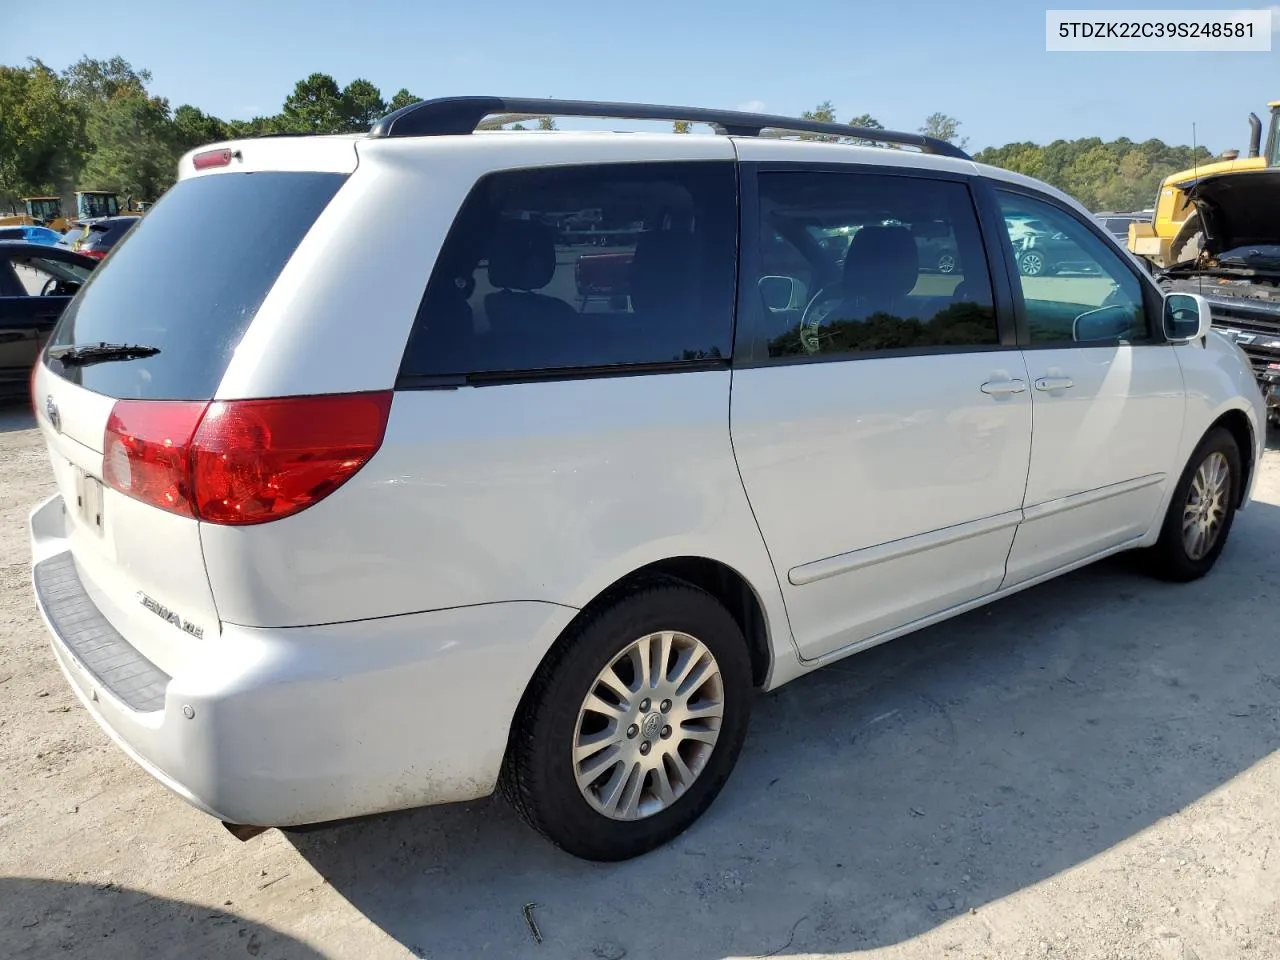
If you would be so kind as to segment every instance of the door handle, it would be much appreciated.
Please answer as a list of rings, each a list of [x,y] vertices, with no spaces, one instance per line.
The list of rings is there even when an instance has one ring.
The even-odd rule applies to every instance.
[[[1048,392],[1070,388],[1074,385],[1072,378],[1062,376],[1049,376],[1038,378],[1035,382],[1035,386],[1037,390]]]
[[[985,394],[996,396],[1006,396],[1021,393],[1027,389],[1024,381],[1019,379],[1007,379],[1005,380],[991,380],[982,384],[981,389]]]

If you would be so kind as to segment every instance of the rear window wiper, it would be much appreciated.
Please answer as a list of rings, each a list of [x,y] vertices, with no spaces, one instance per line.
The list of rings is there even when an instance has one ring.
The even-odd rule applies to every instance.
[[[67,366],[83,365],[100,362],[119,360],[128,360],[152,356],[160,353],[160,348],[154,346],[121,344],[101,343],[51,348],[47,355]]]

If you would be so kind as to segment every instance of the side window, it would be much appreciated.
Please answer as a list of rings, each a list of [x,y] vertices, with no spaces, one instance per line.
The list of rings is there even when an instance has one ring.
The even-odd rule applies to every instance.
[[[12,258],[13,268],[26,296],[73,296],[88,278],[89,271],[79,266],[48,258],[36,256],[25,256]]]
[[[859,172],[762,172],[759,177],[760,276],[756,277],[758,301],[747,305],[757,316],[757,358],[862,354],[874,351],[995,345],[999,343],[991,286],[976,215],[967,186],[957,182]]]
[[[1116,251],[1075,218],[1051,204],[1013,193],[996,191],[1016,263],[1032,343],[1107,343],[1142,341],[1150,338],[1140,282]]]
[[[730,162],[684,162],[543,168],[491,174],[480,181],[464,204],[444,244],[422,303],[400,372],[409,376],[463,375],[706,360],[730,357],[736,258],[737,203],[735,169]]]

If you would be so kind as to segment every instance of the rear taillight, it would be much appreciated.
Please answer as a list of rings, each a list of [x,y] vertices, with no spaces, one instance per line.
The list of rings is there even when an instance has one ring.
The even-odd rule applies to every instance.
[[[191,440],[208,405],[204,402],[119,401],[114,406],[106,427],[103,450],[103,479],[104,483],[136,499],[184,516],[193,516],[189,462]]]
[[[105,258],[107,251],[93,248],[82,248],[76,252],[78,252],[84,256],[96,259],[101,259]]]
[[[104,446],[104,481],[121,492],[171,512],[216,524],[239,525],[260,523],[295,514],[329,495],[367,463],[382,443],[391,403],[391,392],[274,399],[202,402],[119,401],[108,423]]]

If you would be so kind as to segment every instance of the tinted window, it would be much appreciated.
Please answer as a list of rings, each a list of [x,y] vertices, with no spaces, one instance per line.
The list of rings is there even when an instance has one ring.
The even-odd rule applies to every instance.
[[[346,178],[341,174],[289,172],[214,174],[181,181],[168,191],[125,244],[120,244],[64,313],[50,340],[53,346],[103,342],[156,346],[161,352],[149,358],[65,368],[52,359],[46,361],[63,376],[104,395],[150,399],[207,399],[212,397],[235,348],[289,257]]]
[[[1113,342],[1146,339],[1148,334],[1140,282],[1118,252],[1081,222],[1054,205],[1017,194],[996,192],[1009,227],[1009,237],[1018,271],[1032,343]],[[1033,218],[1043,227],[1037,231],[1015,230],[1014,223]]]
[[[8,228],[6,229],[0,229],[0,240],[21,240],[25,238],[25,231],[21,228]]]
[[[92,274],[90,268],[60,260],[28,254],[13,256],[10,261],[26,296],[70,296],[77,292]]]
[[[956,182],[859,173],[779,172],[760,174],[760,275],[755,279],[760,295],[751,306],[761,320],[754,355],[774,357],[853,354],[885,350],[996,345],[999,341],[990,282],[976,216],[967,186]]]
[[[431,277],[401,371],[409,375],[460,375],[687,361],[730,356],[736,252],[736,185],[732,163],[685,162],[547,168],[489,175],[476,186],[453,225]]]

